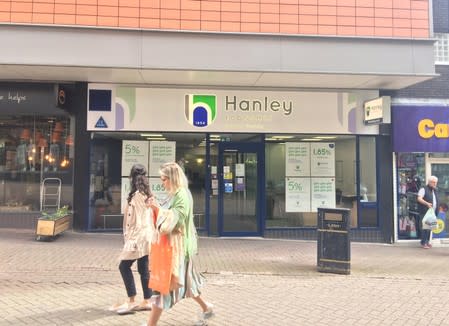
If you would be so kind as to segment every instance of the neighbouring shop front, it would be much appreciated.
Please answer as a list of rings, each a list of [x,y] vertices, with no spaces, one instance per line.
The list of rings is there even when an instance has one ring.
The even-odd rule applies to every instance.
[[[57,106],[57,85],[53,84],[27,83],[6,83],[0,83],[0,226],[17,228],[24,227],[33,227],[34,219],[39,215],[39,211],[55,209],[57,205],[67,205],[73,208],[73,174],[74,140],[73,136],[74,120],[68,113]],[[48,185],[52,188],[50,192],[43,193],[43,185]]]
[[[423,104],[419,105],[392,105],[393,133],[393,147],[396,158],[397,188],[397,216],[396,220],[397,236],[398,240],[413,239],[420,239],[421,223],[418,212],[417,195],[418,190],[427,183],[428,178],[433,175],[438,177],[437,191],[440,199],[440,207],[438,216],[439,222],[439,228],[433,231],[433,239],[448,239],[447,207],[449,200],[449,115],[448,105],[436,105]]]
[[[165,193],[158,174],[159,165],[167,161],[176,161],[185,169],[195,202],[194,213],[196,226],[201,234],[213,236],[255,236],[312,239],[316,239],[317,207],[343,207],[351,210],[351,227],[359,240],[383,242],[390,238],[391,215],[379,214],[380,206],[388,207],[387,201],[382,198],[382,186],[391,191],[391,185],[379,183],[382,162],[391,158],[391,148],[384,145],[389,143],[389,136],[379,135],[379,126],[363,124],[363,103],[378,96],[378,91],[359,91],[352,93],[311,91],[307,92],[196,89],[145,88],[90,84],[88,88],[87,129],[90,134],[90,175],[87,229],[91,231],[119,230],[122,226],[124,200],[128,191],[128,174],[133,163],[141,163],[148,167],[150,187],[159,200],[164,200]]]

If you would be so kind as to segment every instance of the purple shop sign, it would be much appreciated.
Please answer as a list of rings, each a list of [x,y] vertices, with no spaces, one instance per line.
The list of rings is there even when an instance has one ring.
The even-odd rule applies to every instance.
[[[449,106],[392,106],[392,117],[393,149],[394,152],[449,152]]]

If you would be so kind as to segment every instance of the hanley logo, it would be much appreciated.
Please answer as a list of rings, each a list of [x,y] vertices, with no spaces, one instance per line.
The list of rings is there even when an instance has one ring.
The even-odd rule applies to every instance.
[[[190,124],[196,127],[204,127],[208,126],[215,120],[216,116],[216,95],[197,95],[189,94],[186,95],[185,112],[186,117]]]

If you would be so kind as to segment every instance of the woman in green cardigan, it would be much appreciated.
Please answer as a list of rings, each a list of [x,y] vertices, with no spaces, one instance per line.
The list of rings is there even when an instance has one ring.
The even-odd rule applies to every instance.
[[[194,263],[194,257],[197,253],[197,234],[193,219],[193,201],[191,193],[188,187],[188,182],[183,170],[177,163],[172,162],[163,164],[159,172],[162,182],[168,194],[167,200],[159,207],[154,209],[158,209],[158,216],[156,222],[156,234],[164,234],[169,236],[169,240],[173,249],[171,291],[166,296],[154,291],[151,300],[152,300],[152,310],[149,317],[147,326],[156,326],[163,310],[167,310],[182,299],[191,297],[200,305],[202,312],[199,320],[196,325],[201,325],[205,324],[205,320],[213,316],[212,304],[206,302],[201,298],[200,288],[203,283],[203,276],[195,270]],[[156,205],[153,201],[152,205]]]

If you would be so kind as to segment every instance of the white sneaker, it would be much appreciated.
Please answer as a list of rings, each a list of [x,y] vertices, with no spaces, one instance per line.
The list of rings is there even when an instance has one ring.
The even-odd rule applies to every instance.
[[[203,312],[200,313],[198,321],[193,325],[197,326],[207,326],[207,319],[209,319],[214,316],[213,308],[213,304],[209,303],[206,303],[207,307],[207,310]]]
[[[206,303],[207,307],[208,307],[206,311],[201,313],[203,319],[208,319],[212,317],[213,317],[214,314],[213,309],[213,304],[210,303]]]

